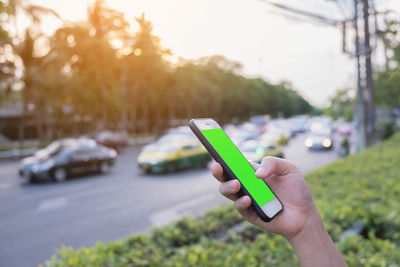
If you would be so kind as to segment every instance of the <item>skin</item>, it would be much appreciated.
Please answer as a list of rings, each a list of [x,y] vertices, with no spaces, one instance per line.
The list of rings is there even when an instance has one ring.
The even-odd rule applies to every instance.
[[[235,207],[246,220],[255,225],[263,229],[283,236],[290,242],[302,266],[347,266],[342,256],[327,232],[317,209],[314,203],[311,192],[303,176],[297,168],[290,162],[283,159],[272,157],[267,157],[262,160],[261,165],[251,162],[252,166],[256,169],[256,177],[265,181],[282,203],[284,207],[283,211],[270,222],[265,222],[261,220],[250,206],[251,202],[250,198],[247,196],[238,197],[238,193],[241,186],[239,180],[227,180],[220,163],[212,163],[211,170],[213,175],[221,184],[219,190],[222,195],[235,202]]]

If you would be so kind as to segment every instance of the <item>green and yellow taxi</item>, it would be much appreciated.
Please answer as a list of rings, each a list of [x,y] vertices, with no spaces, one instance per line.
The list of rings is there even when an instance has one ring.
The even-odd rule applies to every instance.
[[[284,155],[282,150],[281,147],[275,144],[270,144],[268,145],[264,143],[258,142],[254,140],[250,140],[242,144],[239,148],[239,149],[242,153],[247,159],[257,163],[261,163],[262,159],[267,156],[272,156],[277,157],[284,158]]]
[[[167,142],[158,142],[145,146],[138,157],[138,166],[146,173],[157,173],[157,174],[174,172],[178,170],[201,167],[206,167],[211,158],[205,148],[196,140],[192,140],[184,138],[181,138],[176,140]]]

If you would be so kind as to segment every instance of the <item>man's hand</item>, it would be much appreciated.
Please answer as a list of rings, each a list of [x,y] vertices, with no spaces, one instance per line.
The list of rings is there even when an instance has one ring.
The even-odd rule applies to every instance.
[[[212,173],[221,182],[220,189],[221,194],[235,202],[235,206],[244,218],[250,222],[266,230],[283,235],[288,239],[290,239],[300,232],[305,226],[312,213],[317,212],[313,201],[311,193],[302,175],[294,165],[288,161],[279,158],[269,157],[265,157],[261,164],[251,163],[256,170],[256,177],[264,180],[282,203],[284,208],[281,214],[274,218],[271,222],[267,223],[261,220],[250,206],[252,200],[247,196],[243,196],[239,198],[237,194],[240,188],[240,182],[236,180],[227,181],[224,176],[222,167],[217,163],[212,164]]]
[[[251,199],[247,196],[237,196],[241,186],[239,180],[227,180],[222,168],[220,164],[216,163],[212,164],[211,168],[213,176],[221,182],[220,189],[220,193],[231,200],[235,201],[235,206],[245,219],[261,228],[281,235],[288,239],[295,250],[300,262],[304,266],[346,266],[345,262],[326,231],[317,209],[314,204],[310,190],[303,176],[293,164],[286,160],[272,157],[267,157],[262,160],[261,165],[255,163],[251,163],[256,170],[256,177],[264,180],[281,202],[283,206],[283,211],[270,222],[267,223],[260,219],[251,206]]]

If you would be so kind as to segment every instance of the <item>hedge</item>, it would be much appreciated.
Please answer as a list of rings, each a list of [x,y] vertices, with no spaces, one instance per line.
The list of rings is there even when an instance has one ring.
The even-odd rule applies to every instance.
[[[389,140],[317,170],[307,175],[306,179],[313,193],[314,198],[328,231],[334,240],[350,266],[399,266],[400,260],[400,133]],[[63,247],[45,264],[49,266],[192,266],[289,266],[298,265],[294,252],[287,241],[282,237],[265,232],[243,221],[230,203],[214,209],[196,218],[184,218],[166,226],[154,229],[148,234],[136,234],[124,240],[105,244],[99,243],[94,247],[75,249]],[[342,233],[358,224],[358,232],[344,236]]]

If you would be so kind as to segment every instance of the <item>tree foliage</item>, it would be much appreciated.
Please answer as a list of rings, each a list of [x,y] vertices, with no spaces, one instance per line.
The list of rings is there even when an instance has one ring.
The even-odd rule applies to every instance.
[[[337,91],[335,95],[330,99],[331,102],[329,107],[325,110],[325,113],[330,116],[335,120],[339,119],[337,118],[342,118],[346,121],[351,121],[353,117],[355,109],[355,98],[351,95],[351,90],[347,89],[343,89],[338,91]]]
[[[385,66],[380,70],[377,71],[375,79],[375,97],[377,105],[384,107],[391,108],[400,107],[400,21],[390,21],[387,25],[386,30],[381,32],[380,36],[384,43],[387,57]]]
[[[47,54],[39,56],[35,55],[36,39],[47,38],[40,34],[40,14],[57,14],[47,9],[29,5],[27,1],[10,1],[11,10],[15,10],[14,15],[18,14],[18,8],[30,14],[34,26],[28,28],[16,53],[24,64],[24,74],[22,78],[24,85],[22,92],[25,110],[29,104],[33,104],[39,132],[51,125],[59,125],[58,130],[65,130],[71,125],[84,122],[90,124],[93,130],[100,128],[111,128],[127,130],[134,132],[148,131],[156,131],[169,126],[172,122],[193,117],[214,117],[226,122],[234,118],[246,118],[252,115],[265,114],[288,116],[299,113],[306,113],[312,109],[311,105],[292,89],[289,83],[271,84],[261,79],[251,79],[240,75],[242,65],[219,55],[190,60],[184,60],[175,65],[168,61],[171,51],[163,47],[159,37],[153,34],[153,25],[143,14],[135,19],[140,29],[133,31],[123,13],[109,8],[103,0],[98,0],[89,5],[87,20],[78,23],[66,22],[48,38],[49,48]]]
[[[0,0],[0,105],[2,102],[10,92],[12,83],[14,81],[15,63],[11,60],[12,54],[12,50],[13,50],[11,37],[6,28],[6,24],[10,21],[10,10],[8,6]]]

